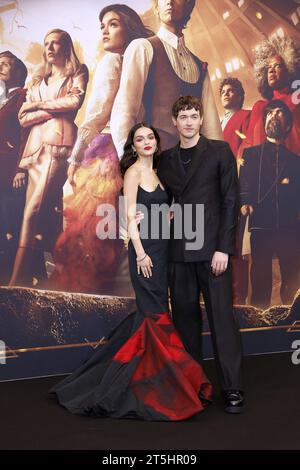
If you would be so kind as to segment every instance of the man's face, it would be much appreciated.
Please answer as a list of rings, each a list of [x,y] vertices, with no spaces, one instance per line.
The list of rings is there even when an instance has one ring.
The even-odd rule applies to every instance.
[[[267,114],[265,124],[265,131],[267,136],[271,138],[282,139],[286,134],[287,130],[287,126],[288,126],[286,117],[282,108],[278,107],[273,109]]]
[[[199,110],[195,110],[195,108],[191,108],[193,109],[179,111],[177,118],[172,118],[173,122],[177,129],[180,135],[181,136],[188,139],[192,139],[197,135],[199,135],[203,119],[200,115]]]
[[[235,89],[230,85],[229,84],[225,84],[222,89],[221,92],[221,99],[222,105],[225,110],[234,109],[240,109],[241,107],[241,98],[237,93]]]
[[[8,86],[8,83],[12,81],[13,69],[13,61],[12,59],[8,57],[3,56],[1,57],[0,58],[0,80],[3,80]]]
[[[270,58],[268,65],[267,76],[268,83],[271,88],[276,90],[277,89],[281,89],[287,85],[288,74],[286,66],[283,60],[280,56],[277,55]]]
[[[161,22],[168,25],[180,23],[186,12],[186,7],[188,3],[188,0],[158,0],[156,10]]]

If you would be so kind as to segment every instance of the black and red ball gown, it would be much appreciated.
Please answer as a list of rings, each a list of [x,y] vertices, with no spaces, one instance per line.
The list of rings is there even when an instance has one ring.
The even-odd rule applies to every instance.
[[[128,315],[114,331],[109,335],[107,343],[99,346],[90,358],[78,369],[50,390],[51,394],[55,393],[60,404],[73,413],[97,417],[128,418],[148,420],[171,421],[184,420],[203,410],[205,405],[211,400],[212,386],[206,377],[201,365],[192,358],[185,350],[177,332],[174,327],[168,309],[167,260],[168,240],[163,238],[163,231],[160,227],[155,238],[142,238],[143,226],[147,218],[149,234],[154,212],[168,202],[167,194],[159,184],[156,189],[150,192],[139,186],[137,197],[138,208],[146,212],[140,204],[146,206],[148,211],[141,223],[141,240],[146,253],[151,257],[153,265],[152,276],[147,278],[137,273],[136,254],[131,240],[128,246],[128,253],[131,279],[136,296],[137,311]]]

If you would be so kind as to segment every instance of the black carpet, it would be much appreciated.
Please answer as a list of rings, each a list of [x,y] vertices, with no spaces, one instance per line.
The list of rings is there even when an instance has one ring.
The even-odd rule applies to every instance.
[[[300,449],[300,365],[292,365],[290,353],[245,357],[244,369],[247,404],[244,414],[238,415],[225,414],[216,381],[215,366],[214,361],[205,361],[205,371],[215,387],[215,395],[214,404],[198,415],[184,422],[169,423],[89,418],[70,414],[57,404],[55,400],[47,396],[47,391],[63,377],[55,377],[0,383],[1,436],[0,449],[32,449],[105,450],[109,449],[150,450],[220,450],[226,449],[243,450],[247,449],[274,450]]]

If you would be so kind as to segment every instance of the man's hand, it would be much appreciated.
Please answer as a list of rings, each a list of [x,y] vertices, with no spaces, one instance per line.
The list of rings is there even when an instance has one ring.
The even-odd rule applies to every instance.
[[[78,166],[76,165],[70,164],[68,168],[67,177],[69,182],[71,186],[76,186],[75,178],[75,174],[78,168]]]
[[[248,214],[250,215],[252,214],[254,210],[252,206],[250,205],[243,205],[241,208],[241,212],[243,216],[247,216]]]
[[[141,211],[136,211],[135,222],[136,220],[137,225],[139,225],[142,219],[143,220],[144,218],[144,213]]]
[[[137,211],[136,213],[135,220],[138,226],[140,223],[144,218],[144,213],[141,211]],[[174,217],[174,213],[173,211],[169,211],[168,216],[168,222],[170,222]]]
[[[18,172],[15,176],[13,180],[13,188],[17,189],[23,187],[21,186],[25,186],[26,180],[26,173],[20,172]]]
[[[211,262],[212,272],[217,276],[218,276],[227,270],[229,255],[226,253],[215,251]]]
[[[168,213],[169,217],[168,219],[169,223],[170,223],[170,222],[174,217],[174,211],[169,211],[169,215]]]

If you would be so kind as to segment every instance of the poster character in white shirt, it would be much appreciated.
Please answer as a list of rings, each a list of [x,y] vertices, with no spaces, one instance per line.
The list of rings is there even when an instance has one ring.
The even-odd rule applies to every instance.
[[[109,129],[109,122],[113,104],[120,82],[123,55],[126,48],[133,39],[152,36],[153,32],[147,29],[136,12],[126,5],[112,4],[102,9],[99,15],[102,43],[106,53],[98,64],[93,83],[92,93],[88,102],[84,120],[78,131],[77,139],[69,159],[68,180],[74,192],[64,198],[65,229],[57,241],[54,254],[56,268],[52,277],[52,284],[66,290],[74,291],[126,295],[132,294],[127,261],[126,266],[121,261],[128,258],[122,240],[114,239],[99,239],[96,230],[101,219],[97,214],[97,208],[102,204],[110,204],[117,209],[122,181],[119,171],[119,162]]]
[[[144,120],[151,123],[157,128],[161,138],[163,150],[177,144],[177,134],[171,118],[171,109],[173,104],[180,95],[192,95],[202,99],[204,111],[204,118],[201,133],[210,139],[223,139],[219,118],[207,69],[207,63],[203,62],[186,47],[182,32],[189,20],[195,5],[195,0],[153,0],[152,4],[155,14],[159,16],[160,26],[156,36],[145,39],[139,39],[132,41],[126,50],[124,55],[120,87],[114,103],[111,119],[111,132],[119,157],[122,155],[124,144],[130,128],[137,122]]]

